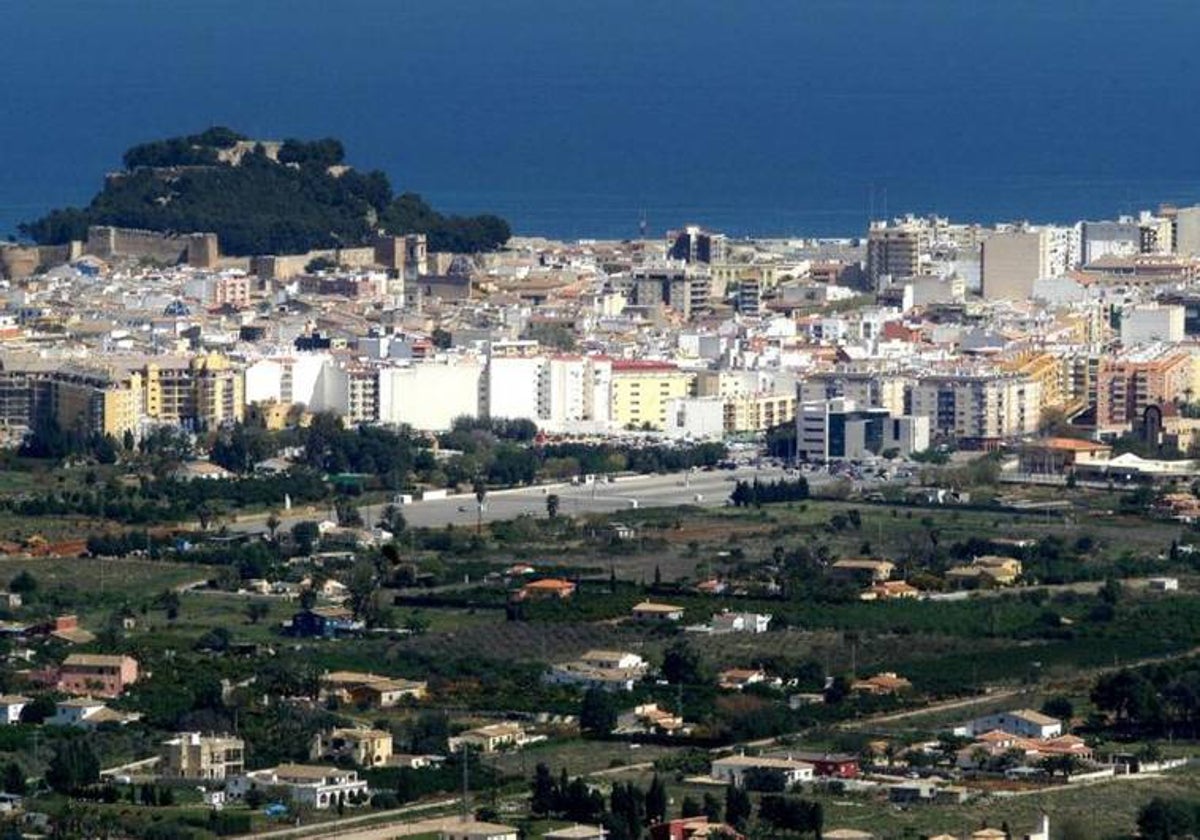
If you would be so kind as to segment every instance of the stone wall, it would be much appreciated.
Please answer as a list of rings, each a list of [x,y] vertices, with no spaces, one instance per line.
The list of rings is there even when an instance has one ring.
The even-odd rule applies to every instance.
[[[52,246],[29,246],[5,244],[0,245],[0,277],[7,279],[22,279],[33,275],[39,267],[51,267],[77,259],[81,254],[80,243],[74,242],[66,245]]]
[[[106,260],[121,257],[150,260],[169,265],[173,265],[185,262],[200,267],[215,267],[219,258],[219,247],[216,235],[211,233],[169,234],[153,231],[102,226],[91,226],[88,230],[85,252]]]
[[[343,248],[339,252],[332,249],[311,251],[305,254],[295,255],[267,255],[253,257],[250,262],[252,273],[263,279],[271,279],[284,280],[304,274],[308,263],[317,258],[322,258],[332,261],[340,261],[340,265],[357,268],[376,266],[376,251],[374,247],[357,247],[355,248]]]

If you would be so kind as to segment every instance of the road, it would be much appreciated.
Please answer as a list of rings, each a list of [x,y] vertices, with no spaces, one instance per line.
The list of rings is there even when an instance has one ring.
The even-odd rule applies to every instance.
[[[559,496],[561,514],[573,516],[588,513],[610,513],[637,508],[664,507],[691,504],[707,507],[721,507],[729,497],[736,478],[770,480],[785,477],[782,470],[745,468],[737,470],[720,470],[626,477],[609,482],[598,480],[590,485],[559,484],[489,492],[485,499],[482,519],[486,522],[511,519],[524,514],[546,516],[546,497],[552,493]],[[438,527],[451,523],[465,525],[475,524],[478,515],[477,504],[472,493],[444,499],[418,502],[402,507],[407,524],[425,527]],[[364,521],[377,521],[384,505],[363,508]]]
[[[736,479],[770,481],[788,476],[782,469],[745,467],[734,470],[715,470],[617,478],[610,483],[599,479],[590,485],[555,484],[488,492],[481,519],[485,522],[512,519],[523,514],[546,516],[546,496],[552,493],[560,497],[560,514],[573,516],[588,513],[609,513],[637,508],[664,507],[692,504],[707,507],[720,507],[726,503]],[[448,524],[468,526],[475,524],[479,515],[474,494],[467,493],[442,499],[415,502],[401,507],[408,526],[442,527]],[[332,516],[332,511],[291,512],[281,517],[281,530],[289,529],[298,522]],[[244,532],[266,532],[265,515],[244,518],[229,524],[230,530]],[[377,523],[386,504],[377,504],[360,507],[364,523]],[[810,485],[831,481],[830,477],[808,475]]]

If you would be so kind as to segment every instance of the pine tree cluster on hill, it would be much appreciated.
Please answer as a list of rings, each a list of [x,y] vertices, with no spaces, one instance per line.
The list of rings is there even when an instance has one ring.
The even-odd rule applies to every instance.
[[[232,255],[304,253],[311,250],[367,244],[375,234],[426,233],[431,250],[464,253],[492,250],[502,246],[512,234],[507,223],[496,215],[446,216],[433,209],[418,194],[406,193],[394,197],[387,175],[377,170],[360,172],[345,166],[342,142],[332,138],[313,141],[287,140],[271,151],[226,128],[217,127],[198,134],[145,143],[129,149],[124,156],[126,171],[110,179],[86,207],[56,209],[42,218],[21,225],[21,232],[40,244],[56,244],[85,239],[88,225],[108,225],[164,232],[215,232],[223,252]]]

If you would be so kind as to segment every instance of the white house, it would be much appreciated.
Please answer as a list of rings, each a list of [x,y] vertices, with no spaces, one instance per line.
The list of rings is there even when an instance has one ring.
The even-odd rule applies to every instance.
[[[995,731],[999,731],[1026,738],[1044,739],[1057,737],[1062,734],[1062,721],[1029,709],[1022,709],[988,715],[971,721],[967,726],[968,734],[973,736]]]
[[[20,722],[20,715],[25,706],[30,702],[29,698],[18,695],[4,695],[0,697],[0,714],[4,724],[10,725]]]
[[[292,801],[318,809],[327,809],[347,801],[351,797],[366,796],[369,783],[358,778],[356,771],[330,766],[284,764],[273,768],[255,771],[232,777],[227,781],[227,792],[231,798],[240,798],[253,789],[284,788]]]
[[[55,714],[45,720],[46,725],[61,726],[77,726],[85,719],[94,715],[106,707],[104,701],[90,698],[79,698],[60,701],[56,704]]]
[[[744,787],[746,773],[777,773],[782,775],[785,788],[800,782],[813,780],[814,768],[812,764],[794,759],[763,756],[735,755],[713,760],[710,773],[712,779],[737,787]]]
[[[590,667],[604,669],[629,670],[639,670],[643,671],[648,667],[647,663],[640,655],[625,651],[589,650],[580,657],[579,661]]]
[[[102,700],[85,697],[58,701],[54,715],[45,720],[45,725],[56,726],[69,726],[85,728],[97,726],[103,723],[115,723],[123,725],[140,719],[141,714],[121,712],[108,708]]]
[[[589,650],[577,660],[554,665],[544,677],[548,684],[571,685],[587,688],[632,691],[635,684],[644,677],[649,667],[647,662],[639,655],[623,651]]]
[[[733,612],[724,611],[713,616],[711,622],[712,633],[725,633],[742,632],[756,634],[767,632],[772,616],[768,614]]]

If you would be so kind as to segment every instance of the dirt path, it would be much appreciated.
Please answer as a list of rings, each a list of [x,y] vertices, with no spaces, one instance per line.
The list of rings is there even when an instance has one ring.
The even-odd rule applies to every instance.
[[[245,836],[257,838],[279,838],[304,838],[308,840],[335,837],[356,837],[367,832],[388,831],[392,833],[377,835],[381,838],[402,836],[401,831],[405,834],[417,834],[438,829],[405,830],[410,826],[417,826],[427,823],[444,821],[442,817],[409,823],[397,823],[402,819],[424,811],[452,807],[458,804],[459,799],[455,797],[436,801],[416,804],[388,811],[380,811],[336,820],[326,823],[281,829]],[[346,832],[346,827],[363,826],[361,831]]]

